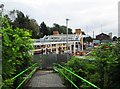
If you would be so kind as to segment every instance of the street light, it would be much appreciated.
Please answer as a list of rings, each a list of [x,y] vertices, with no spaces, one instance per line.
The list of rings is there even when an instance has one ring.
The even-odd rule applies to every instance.
[[[0,4],[1,11],[1,15],[3,18],[3,12],[4,4]]]
[[[69,19],[67,17],[66,20],[66,24],[67,36],[67,41],[66,39],[67,43],[67,51],[68,49],[68,23]]]

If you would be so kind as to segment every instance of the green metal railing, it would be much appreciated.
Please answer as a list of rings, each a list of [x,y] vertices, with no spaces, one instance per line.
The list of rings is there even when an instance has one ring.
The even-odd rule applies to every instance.
[[[84,89],[88,88],[87,87],[86,84],[88,84],[93,87],[97,89],[101,89],[92,83],[81,77],[76,74],[68,69],[64,67],[59,64],[54,64],[53,70],[54,69],[56,71],[60,72],[73,86],[77,88],[75,89],[81,89],[72,81],[72,77],[71,75],[71,79],[66,76],[61,70],[61,68],[65,70],[71,74],[82,80],[84,83]],[[58,69],[58,67],[59,67],[59,68]]]
[[[26,76],[25,77],[21,82],[16,88],[17,89],[19,89],[28,78],[36,71],[37,67],[36,68],[37,63],[34,64],[21,72],[12,78],[5,81],[13,80],[25,73],[27,71],[31,69],[34,69]]]

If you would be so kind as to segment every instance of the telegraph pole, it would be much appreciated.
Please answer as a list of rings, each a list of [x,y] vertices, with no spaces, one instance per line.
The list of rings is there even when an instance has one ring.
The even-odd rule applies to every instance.
[[[102,27],[103,25],[101,23],[101,33],[104,33],[102,31]]]
[[[67,29],[66,38],[67,39],[66,42],[67,42],[66,47],[67,53],[68,51],[68,23],[69,19],[67,17],[66,20],[66,31]],[[68,53],[67,55],[67,61],[68,59]]]
[[[93,32],[93,49],[94,47],[94,30]]]
[[[67,38],[66,42],[67,40],[67,46],[66,44],[67,47],[67,51],[68,49],[68,23],[69,19],[67,17],[66,19],[66,26],[67,34]]]

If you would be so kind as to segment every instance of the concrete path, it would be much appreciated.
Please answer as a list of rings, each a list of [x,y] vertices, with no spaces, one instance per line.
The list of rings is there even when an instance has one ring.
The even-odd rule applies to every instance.
[[[35,88],[40,89],[44,88],[42,89],[66,89],[64,85],[62,83],[61,79],[58,75],[57,73],[53,73],[53,71],[38,70],[33,76],[27,85],[28,88],[26,89],[30,88],[31,89]]]

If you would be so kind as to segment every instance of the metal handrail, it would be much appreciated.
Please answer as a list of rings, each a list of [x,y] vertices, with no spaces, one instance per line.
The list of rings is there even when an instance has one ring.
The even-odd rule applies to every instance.
[[[35,72],[37,68],[34,67],[38,64],[36,63],[34,64],[21,72],[12,78],[11,78],[4,81],[14,80],[15,79],[27,71],[32,68],[34,68],[34,71],[33,69],[31,73],[30,71],[30,74],[26,76],[24,80],[18,85],[16,89],[19,89],[26,80]],[[3,85],[6,83],[2,84]]]
[[[86,85],[86,83],[97,89],[101,89],[92,83],[81,77],[76,74],[68,69],[64,67],[59,64],[53,64],[59,66],[60,67],[68,72],[82,80]],[[61,70],[56,67],[53,68],[63,74],[63,76],[65,76],[77,89],[79,89],[78,86],[75,85],[65,74],[61,71],[59,71]]]
[[[26,80],[36,71],[36,67],[30,74],[26,76],[24,80],[18,85],[16,89],[19,89]]]

